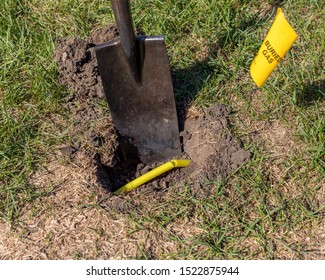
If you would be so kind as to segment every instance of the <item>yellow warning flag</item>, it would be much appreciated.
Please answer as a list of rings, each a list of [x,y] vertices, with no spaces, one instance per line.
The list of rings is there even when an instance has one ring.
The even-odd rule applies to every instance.
[[[251,65],[250,69],[250,73],[252,78],[259,88],[262,86],[272,72],[283,58],[294,42],[298,36],[285,18],[284,14],[281,8],[278,8],[275,19],[258,53],[254,59]]]

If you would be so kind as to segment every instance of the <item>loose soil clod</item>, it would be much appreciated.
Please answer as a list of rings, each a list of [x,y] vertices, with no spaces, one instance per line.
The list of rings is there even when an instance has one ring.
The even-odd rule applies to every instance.
[[[59,80],[61,84],[68,87],[71,93],[66,99],[66,106],[75,120],[72,134],[74,143],[70,149],[64,148],[65,152],[69,154],[81,153],[91,159],[92,165],[88,168],[93,169],[98,182],[108,190],[113,191],[135,178],[154,168],[156,165],[148,166],[141,164],[130,164],[123,161],[120,154],[116,131],[109,116],[109,111],[98,104],[103,101],[104,95],[98,71],[93,47],[97,44],[114,39],[118,33],[113,26],[106,30],[100,30],[94,33],[87,39],[61,39],[55,54],[55,58],[60,72]],[[188,181],[197,192],[203,186],[205,180],[214,180],[218,178],[224,179],[227,175],[249,159],[249,152],[244,151],[231,133],[227,124],[227,118],[231,110],[223,105],[216,104],[204,111],[193,108],[188,108],[184,123],[180,126],[185,128],[181,133],[184,153],[181,158],[190,158],[192,162],[189,168],[175,170],[147,185],[153,190],[160,190],[183,180]],[[184,107],[184,103],[177,105]]]

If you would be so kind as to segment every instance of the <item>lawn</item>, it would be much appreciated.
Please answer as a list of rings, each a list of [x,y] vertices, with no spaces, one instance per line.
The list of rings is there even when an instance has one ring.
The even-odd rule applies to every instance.
[[[217,177],[205,181],[205,188],[212,190],[208,196],[196,196],[189,184],[171,187],[162,195],[148,199],[145,192],[138,191],[113,201],[119,205],[112,208],[111,196],[88,178],[87,161],[73,162],[67,157],[57,157],[57,149],[72,142],[75,136],[71,131],[75,121],[64,102],[71,92],[59,83],[59,73],[53,55],[61,37],[75,37],[86,38],[94,31],[114,23],[109,1],[97,0],[28,1],[20,0],[2,0],[0,7],[0,259],[28,258],[33,259],[94,259],[99,258],[134,259],[325,259],[325,203],[324,152],[325,32],[324,28],[325,8],[324,1],[299,0],[295,1],[183,0],[131,0],[132,12],[136,28],[150,35],[164,34],[171,67],[176,100],[186,99],[193,109],[202,110],[216,103],[230,107],[229,126],[243,148],[251,153],[250,161],[242,165],[222,180]],[[256,86],[249,75],[249,67],[274,19],[276,10],[280,5],[299,38],[261,89]],[[106,102],[93,103],[109,114]],[[79,130],[81,142],[83,137]]]

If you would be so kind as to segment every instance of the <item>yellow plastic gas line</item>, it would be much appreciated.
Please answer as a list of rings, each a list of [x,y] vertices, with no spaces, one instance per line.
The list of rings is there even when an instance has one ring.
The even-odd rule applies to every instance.
[[[168,162],[157,167],[143,175],[133,180],[125,185],[114,192],[114,194],[120,194],[128,192],[136,188],[153,179],[170,170],[177,167],[186,167],[190,164],[191,160],[172,160]]]

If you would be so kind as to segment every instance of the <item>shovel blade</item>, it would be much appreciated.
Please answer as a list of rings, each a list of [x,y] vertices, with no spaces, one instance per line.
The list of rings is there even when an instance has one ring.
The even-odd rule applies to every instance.
[[[181,149],[177,116],[171,76],[168,59],[164,42],[163,37],[137,37],[136,41],[137,55],[135,64],[127,57],[119,41],[116,41],[96,46],[95,48],[99,71],[112,118],[120,137],[121,148],[126,160],[132,160],[137,155],[141,161],[148,164],[162,162],[181,154]]]

